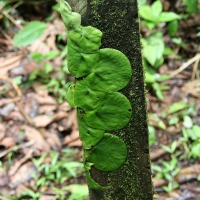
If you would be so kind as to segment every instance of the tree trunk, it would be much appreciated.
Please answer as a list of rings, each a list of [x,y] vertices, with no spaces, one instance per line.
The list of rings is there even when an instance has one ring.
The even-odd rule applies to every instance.
[[[103,33],[102,48],[113,48],[121,51],[127,56],[132,66],[132,78],[129,84],[123,89],[120,92],[128,98],[132,106],[133,111],[131,120],[127,126],[120,130],[115,131],[111,131],[111,133],[121,138],[127,146],[128,150],[128,154],[127,161],[118,169],[112,172],[106,173],[93,168],[91,171],[91,177],[101,185],[110,187],[109,189],[104,191],[89,188],[90,194],[90,200],[149,200],[153,199],[153,188],[151,178],[151,174],[148,137],[147,114],[144,83],[144,72],[142,62],[138,13],[137,0],[87,0],[87,12],[83,15],[82,26],[90,25],[100,29]]]

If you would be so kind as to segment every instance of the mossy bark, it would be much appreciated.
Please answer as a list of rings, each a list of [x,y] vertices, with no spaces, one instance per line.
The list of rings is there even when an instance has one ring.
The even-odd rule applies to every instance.
[[[137,0],[87,0],[87,10],[83,18],[82,25],[90,25],[100,29],[103,33],[102,48],[112,48],[117,49],[124,53],[128,58],[132,66],[132,79],[128,85],[122,90],[120,92],[128,98],[131,103],[133,110],[132,117],[128,125],[121,130],[113,131],[111,133],[120,137],[126,143],[128,150],[128,156],[126,162],[118,169],[112,172],[106,173],[93,168],[91,171],[91,177],[101,185],[110,187],[106,191],[96,190],[89,188],[90,192],[90,200],[149,200],[153,199],[153,188],[151,178],[150,160],[149,153],[148,134],[147,117],[146,102],[144,84],[144,72],[142,62],[140,40],[139,23],[137,3]]]

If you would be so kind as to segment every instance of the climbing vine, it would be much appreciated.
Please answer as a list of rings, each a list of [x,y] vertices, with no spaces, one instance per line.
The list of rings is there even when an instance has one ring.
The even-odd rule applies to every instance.
[[[102,32],[94,27],[88,26],[85,27],[81,26],[81,15],[72,11],[68,3],[63,0],[60,0],[61,15],[68,32],[68,56],[67,56],[69,72],[76,78],[76,83],[70,87],[67,93],[67,98],[69,103],[72,107],[77,109],[78,121],[80,136],[81,141],[82,139],[84,150],[84,158],[87,182],[90,187],[96,189],[107,189],[101,186],[90,177],[90,170],[92,166],[100,170],[107,172],[115,170],[121,166],[125,161],[127,157],[127,148],[123,140],[112,134],[108,133],[108,131],[120,129],[124,127],[129,121],[131,117],[132,109],[128,99],[118,91],[125,87],[129,82],[131,78],[131,66],[129,61],[123,53],[115,49],[108,48],[100,49],[102,36]]]

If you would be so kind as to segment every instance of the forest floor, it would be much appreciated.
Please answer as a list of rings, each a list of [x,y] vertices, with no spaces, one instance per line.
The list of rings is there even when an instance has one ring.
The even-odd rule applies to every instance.
[[[51,9],[53,4],[48,3],[39,5],[23,4],[16,9],[12,5],[10,10],[0,8],[0,131],[0,200],[11,199],[40,199],[44,200],[59,199],[87,199],[87,189],[83,167],[81,162],[82,156],[82,143],[79,138],[76,111],[71,108],[66,100],[66,89],[73,81],[73,77],[68,73],[62,71],[65,67],[64,58],[66,54],[65,46],[67,37],[64,25],[56,11]],[[154,198],[160,200],[195,200],[200,199],[200,99],[200,72],[199,68],[200,54],[200,38],[196,35],[200,22],[199,14],[193,14],[188,19],[180,21],[177,36],[182,38],[182,46],[174,44],[166,33],[166,27],[162,28],[165,44],[174,50],[176,55],[165,56],[165,61],[157,71],[157,76],[170,75],[171,78],[160,83],[168,89],[161,91],[164,98],[159,98],[156,94],[156,89],[151,84],[147,84],[147,90],[150,138],[151,145],[150,150],[152,165],[153,181],[156,193]],[[30,21],[36,20],[45,21],[47,27],[41,37],[29,45],[16,48],[13,41],[14,35],[24,27],[23,20]],[[176,11],[176,7],[170,6],[170,1],[163,1],[164,9]],[[145,27],[141,25],[141,33],[144,38],[150,33]],[[19,197],[24,191],[29,191],[23,196]],[[41,53],[47,57],[40,57]],[[38,59],[33,59],[34,55]],[[39,57],[43,60],[38,61]]]

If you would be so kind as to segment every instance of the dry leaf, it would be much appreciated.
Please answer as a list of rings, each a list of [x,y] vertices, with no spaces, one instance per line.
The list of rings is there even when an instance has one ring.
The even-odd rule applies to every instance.
[[[53,121],[54,122],[59,121],[64,118],[68,116],[68,113],[63,111],[58,111],[55,115]]]
[[[44,96],[34,93],[28,93],[27,96],[28,97],[35,99],[38,103],[42,105],[46,104],[57,105],[57,103],[55,99],[48,95],[44,95]]]
[[[73,130],[75,131],[71,131],[73,132],[69,135],[65,136],[63,143],[63,144],[67,144],[76,140],[79,139],[79,131],[77,130]]]
[[[64,111],[67,112],[71,110],[71,107],[68,102],[65,102],[63,103],[58,106],[58,110],[60,111]]]
[[[34,149],[40,150],[44,152],[49,152],[50,150],[50,148],[48,144],[42,136],[40,132],[36,129],[27,125],[22,125],[22,130],[24,130],[24,134],[30,142],[31,141],[35,141],[35,144],[33,146],[36,148]]]
[[[28,162],[26,163],[20,167],[18,171],[12,176],[10,176],[10,183],[9,185],[11,189],[14,189],[15,188],[22,183],[25,183],[29,181],[29,180],[33,178],[33,174],[37,173],[36,172],[36,171],[35,167],[32,162]],[[17,162],[16,163],[17,165]]]
[[[0,143],[0,145],[5,147],[6,149],[12,147],[16,145],[16,144],[13,138],[11,137],[7,137],[3,139]]]
[[[1,65],[0,66],[1,76],[7,75],[8,71],[20,65],[21,60],[23,56],[24,55],[14,55],[10,56],[0,57],[0,61]]]
[[[79,139],[76,140],[71,142],[69,142],[67,146],[72,147],[77,146],[78,147],[82,146],[82,141]]]
[[[53,132],[53,129],[52,132],[47,132],[46,130],[46,134],[45,132],[46,136],[47,139],[46,140],[47,142],[53,150],[59,150],[60,149],[62,145],[59,138],[57,134]]]
[[[195,97],[199,98],[200,96],[200,79],[196,79],[198,80],[190,81],[184,85],[181,89],[184,93],[193,95]]]
[[[10,103],[6,105],[2,108],[1,107],[0,114],[1,115],[5,117],[7,117],[10,113],[12,111],[15,109],[15,104],[14,103]]]
[[[177,176],[175,177],[177,181],[178,182],[180,183],[189,181],[193,179],[195,179],[199,176],[200,172],[200,164],[196,164],[192,165],[188,167],[181,169],[181,170]]]
[[[0,141],[5,137],[5,133],[6,129],[5,125],[0,123]]]
[[[41,115],[36,116],[34,119],[33,117],[33,121],[36,127],[45,127],[53,121],[53,117],[55,116]]]
[[[21,121],[24,121],[24,118],[21,113],[16,111],[12,111],[6,119],[7,120]]]
[[[56,111],[57,105],[41,105],[39,108],[38,112],[41,114],[48,113],[52,113],[55,109]],[[56,114],[55,117],[57,114],[56,112]]]
[[[4,186],[8,185],[9,181],[9,178],[5,170],[3,170],[0,166],[0,187],[4,187]]]

